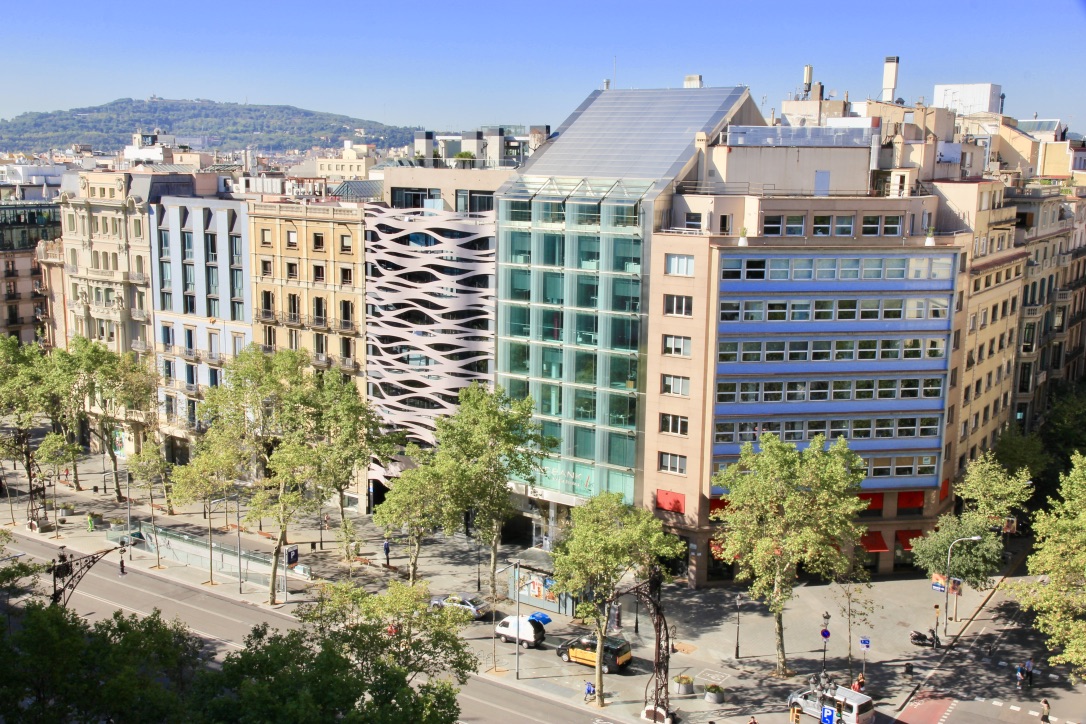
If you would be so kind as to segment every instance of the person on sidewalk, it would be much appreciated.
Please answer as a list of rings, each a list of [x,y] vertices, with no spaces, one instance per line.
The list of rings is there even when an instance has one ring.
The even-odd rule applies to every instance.
[[[1034,661],[1032,656],[1027,659],[1025,666],[1025,671],[1026,683],[1029,688],[1032,688],[1033,684]]]
[[[89,511],[86,516],[87,520],[87,528],[88,532],[93,532],[95,527],[94,524],[94,519],[92,514]]]
[[[384,555],[386,559],[386,568],[390,566],[390,544],[388,539],[384,539],[383,548]]]
[[[120,562],[120,570],[119,575],[122,576],[128,575],[126,571],[124,559],[122,558]]]
[[[1050,705],[1047,699],[1042,699],[1041,704],[1041,710],[1040,721],[1046,724],[1050,722]]]
[[[1023,665],[1019,664],[1015,670],[1016,685],[1016,689],[1021,690],[1023,681],[1025,677]]]

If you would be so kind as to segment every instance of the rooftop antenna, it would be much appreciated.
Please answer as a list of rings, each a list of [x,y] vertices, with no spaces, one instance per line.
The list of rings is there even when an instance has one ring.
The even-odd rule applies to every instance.
[[[803,99],[807,101],[812,86],[813,76],[813,66],[809,64],[804,66],[803,75]]]

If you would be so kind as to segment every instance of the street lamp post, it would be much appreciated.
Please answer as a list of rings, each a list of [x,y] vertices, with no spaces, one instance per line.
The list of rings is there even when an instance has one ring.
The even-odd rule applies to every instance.
[[[829,637],[828,625],[831,618],[831,615],[827,612],[822,613],[823,625],[821,634],[823,639],[823,655],[822,674],[824,675],[826,671],[826,656]]]
[[[951,561],[951,556],[954,545],[963,541],[979,541],[983,538],[979,536],[964,537],[957,539],[951,542],[948,548],[945,588],[944,619],[944,637],[948,636],[949,610],[950,569]]]
[[[737,661],[740,657],[740,647],[739,643],[740,633],[740,604],[742,600],[742,593],[737,593],[735,598],[736,610],[736,637],[734,657]]]
[[[131,524],[131,476],[126,470],[126,488],[127,510],[127,530],[129,561],[132,562],[132,549],[134,548]]]
[[[210,512],[210,506],[220,502],[227,502],[234,499],[236,509],[237,549],[238,580],[239,588],[239,594],[243,593],[242,547],[241,542],[240,511],[240,496],[238,492],[222,498],[211,500],[208,505]],[[228,515],[228,506],[227,508],[227,517]],[[284,572],[284,581],[286,576]]]

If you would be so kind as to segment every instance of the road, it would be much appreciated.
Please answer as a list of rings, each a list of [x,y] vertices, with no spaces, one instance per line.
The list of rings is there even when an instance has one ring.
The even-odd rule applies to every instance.
[[[295,618],[275,611],[222,597],[129,567],[126,575],[120,576],[115,555],[95,565],[81,581],[69,602],[70,607],[91,621],[108,618],[118,609],[127,614],[148,615],[157,607],[167,619],[180,618],[191,630],[207,640],[209,647],[219,659],[230,651],[242,649],[245,636],[255,624],[267,622],[272,628],[289,629],[300,625]],[[473,676],[463,688],[459,697],[462,721],[468,724],[507,724],[511,721],[540,723],[567,722],[575,724],[606,724],[614,720],[596,714],[588,707],[580,708],[495,682],[480,676]],[[16,534],[16,538],[6,549],[8,554],[24,553],[36,562],[47,562],[56,557],[56,547],[40,540]],[[47,576],[44,581],[47,588],[51,585]]]

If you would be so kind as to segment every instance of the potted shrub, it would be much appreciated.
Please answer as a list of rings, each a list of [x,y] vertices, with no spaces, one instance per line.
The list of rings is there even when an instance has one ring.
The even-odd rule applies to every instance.
[[[704,701],[715,704],[722,704],[724,701],[724,690],[719,684],[710,684],[705,687]]]
[[[694,688],[693,678],[690,676],[685,674],[681,674],[674,677],[673,680],[675,684],[675,693],[680,695],[689,694],[693,694]]]

